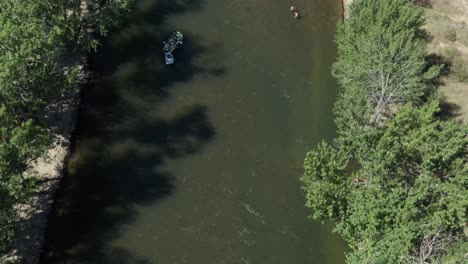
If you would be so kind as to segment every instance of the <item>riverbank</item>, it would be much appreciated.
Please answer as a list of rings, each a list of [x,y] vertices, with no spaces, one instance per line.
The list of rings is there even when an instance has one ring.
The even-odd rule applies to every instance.
[[[32,17],[46,17],[51,21],[49,27],[66,31],[67,26],[75,25],[79,28],[73,32],[73,41],[71,36],[55,35],[46,29],[37,31],[37,35],[27,36],[19,34],[18,41],[25,47],[38,46],[42,49],[32,51],[41,60],[34,63],[28,63],[28,71],[17,75],[11,74],[7,76],[12,79],[24,77],[31,86],[30,91],[38,90],[25,96],[21,94],[22,99],[32,104],[37,102],[37,109],[31,110],[35,113],[30,113],[27,107],[18,106],[24,116],[40,128],[43,138],[48,138],[44,144],[36,148],[42,153],[40,157],[36,156],[22,160],[20,156],[12,158],[19,160],[20,165],[10,165],[21,167],[19,174],[10,177],[18,177],[19,185],[28,190],[21,193],[23,189],[19,188],[20,195],[24,195],[26,199],[15,203],[12,208],[15,212],[15,218],[10,220],[13,225],[13,243],[6,246],[12,250],[0,256],[0,263],[17,263],[28,264],[39,263],[49,214],[54,200],[54,195],[59,185],[66,159],[70,150],[70,141],[77,119],[77,111],[80,99],[79,88],[84,79],[83,66],[85,62],[84,55],[87,51],[86,37],[90,34],[85,16],[87,10],[85,1],[81,1],[77,5],[73,3],[55,6],[45,15],[40,7],[35,6],[22,15]],[[36,21],[24,18],[24,24],[12,31],[21,32],[22,26],[33,28],[37,26]],[[38,42],[31,43],[33,38],[46,38],[52,35],[56,37],[49,40],[54,44]],[[16,12],[24,6],[12,4],[10,12]],[[59,22],[55,20],[58,16],[62,20],[63,10],[68,10],[64,19]],[[53,95],[40,92],[48,89],[52,90]],[[34,138],[28,139],[29,144],[35,146]],[[48,68],[46,64],[54,64],[55,68]],[[56,48],[63,46],[69,45],[68,49]],[[22,181],[34,183],[33,187]],[[8,21],[11,17],[5,16],[4,21]],[[9,240],[1,243],[11,243]],[[15,120],[19,123],[24,120]],[[38,148],[47,148],[43,150]]]
[[[79,93],[78,89],[64,97],[60,104],[49,107],[45,116],[46,121],[48,126],[52,132],[54,140],[52,147],[47,151],[47,155],[34,162],[30,173],[38,178],[38,185],[32,196],[26,201],[16,206],[19,218],[16,226],[14,250],[9,254],[0,258],[0,263],[11,263],[32,264],[39,263],[40,255],[42,250],[48,219],[52,205],[54,201],[54,195],[58,187],[63,174],[66,159],[70,151],[70,143],[71,137],[76,125],[78,108],[80,100]]]
[[[29,177],[34,178],[35,186],[24,186],[25,189],[33,187],[32,193],[24,192],[28,199],[12,207],[16,212],[16,218],[9,218],[5,228],[10,232],[4,237],[5,249],[13,248],[8,254],[0,256],[0,263],[13,263],[32,264],[39,263],[44,244],[50,212],[55,199],[55,193],[59,187],[70,151],[71,138],[76,126],[78,110],[80,103],[80,90],[83,83],[87,82],[86,55],[98,45],[97,38],[106,34],[110,30],[117,27],[131,9],[133,4],[133,0],[127,0],[115,5],[111,2],[102,1],[91,5],[85,1],[73,2],[64,2],[51,9],[48,14],[53,28],[63,30],[64,34],[52,39],[52,45],[44,44],[37,57],[42,58],[40,62],[28,64],[37,67],[39,73],[30,77],[29,83],[33,83],[34,78],[55,76],[43,87],[41,82],[36,86],[29,87],[41,91],[47,88],[56,90],[53,96],[41,98],[42,93],[32,94],[33,100],[42,100],[38,108],[38,115],[34,115],[34,123],[40,124],[41,131],[45,130],[43,138],[50,137],[52,143],[40,159],[35,156],[24,161],[24,168],[19,175],[11,176],[19,178],[19,185],[23,184],[23,180]],[[31,17],[44,17],[44,10],[35,5],[27,14]],[[37,37],[41,39],[50,32],[45,29],[38,32]],[[31,40],[23,36],[19,39],[27,46]],[[56,65],[55,69],[46,68],[47,63]],[[32,20],[26,25],[36,26],[36,20]],[[48,140],[44,139],[43,149],[48,147]],[[96,23],[107,26],[95,27]],[[14,243],[12,238],[9,234],[14,234]],[[20,5],[12,7],[21,9]],[[5,20],[13,19],[7,16]],[[12,74],[11,78],[18,78]],[[27,141],[30,145],[33,140]],[[47,53],[52,52],[54,56]]]
[[[353,0],[345,0],[341,1],[343,2],[343,18],[346,19],[349,17],[349,9],[348,9],[350,4],[351,4]]]

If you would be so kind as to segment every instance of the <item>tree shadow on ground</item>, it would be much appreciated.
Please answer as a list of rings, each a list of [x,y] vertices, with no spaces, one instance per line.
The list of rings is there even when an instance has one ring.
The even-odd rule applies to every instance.
[[[443,56],[439,54],[431,53],[426,56],[426,69],[424,70],[427,70],[433,66],[441,66],[441,69],[438,77],[432,80],[432,84],[437,87],[443,85],[443,77],[445,77],[449,75],[451,71],[452,64],[450,60]]]
[[[444,78],[450,75],[451,71],[452,63],[449,59],[439,54],[432,53],[426,56],[427,69],[433,66],[438,66],[438,65],[442,67],[439,76],[432,81],[432,85],[436,88],[440,87],[445,85]],[[441,110],[439,114],[440,118],[445,121],[452,120],[461,115],[461,107],[458,105],[447,101],[447,98],[443,97],[439,101],[439,106]]]
[[[414,3],[419,6],[429,8],[433,7],[432,6],[431,0],[414,0]]]
[[[439,114],[442,120],[446,121],[450,120],[454,120],[454,119],[462,114],[460,106],[454,103],[448,102],[445,98],[441,98],[439,105],[439,106],[441,110]]]
[[[184,48],[175,52],[176,64],[165,66],[162,54],[162,43],[172,31],[164,23],[166,17],[179,13],[197,11],[202,5],[202,0],[183,1],[155,0],[143,0],[138,2],[131,19],[117,32],[111,34],[97,54],[90,57],[90,66],[95,76],[94,80],[83,87],[78,125],[72,145],[73,151],[67,164],[66,172],[49,221],[46,245],[41,263],[149,263],[146,259],[134,256],[126,250],[108,245],[119,236],[119,226],[133,222],[138,214],[136,206],[152,204],[172,194],[176,187],[173,180],[174,175],[163,169],[167,160],[181,158],[198,152],[215,137],[215,131],[209,119],[207,107],[200,105],[192,105],[174,117],[168,117],[161,113],[161,103],[169,98],[175,83],[189,81],[197,74],[204,73],[218,75],[224,74],[224,69],[217,66],[196,66],[195,59],[209,50],[220,47],[203,47],[195,35],[184,31]]]
[[[424,29],[420,29],[417,31],[417,35],[426,41],[426,43],[430,43],[434,40],[435,36],[428,31],[429,30]]]

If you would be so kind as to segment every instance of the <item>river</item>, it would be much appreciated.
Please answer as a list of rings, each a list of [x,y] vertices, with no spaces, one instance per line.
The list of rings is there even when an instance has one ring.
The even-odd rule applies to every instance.
[[[341,0],[308,1],[298,0],[294,2],[302,17],[295,20],[289,10],[291,1],[277,0],[140,0],[128,22],[110,35],[90,61],[95,80],[83,87],[81,108],[71,156],[49,223],[42,263],[77,263],[248,264],[344,263],[345,243],[326,226],[306,218],[311,212],[305,208],[305,198],[299,182],[304,154],[320,142],[334,137],[332,106],[337,94],[337,85],[329,72],[336,55],[333,33],[341,14]],[[174,52],[175,65],[165,65],[161,53],[162,43],[175,29],[184,33],[184,46]]]

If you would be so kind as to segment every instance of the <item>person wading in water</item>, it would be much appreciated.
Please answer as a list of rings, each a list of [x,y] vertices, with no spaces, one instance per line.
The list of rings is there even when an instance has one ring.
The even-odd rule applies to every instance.
[[[295,6],[291,6],[290,9],[290,10],[292,13],[294,18],[298,19],[299,17],[299,13],[296,7]]]

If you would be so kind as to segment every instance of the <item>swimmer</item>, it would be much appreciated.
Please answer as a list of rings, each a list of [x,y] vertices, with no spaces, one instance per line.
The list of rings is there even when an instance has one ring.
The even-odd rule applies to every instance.
[[[290,9],[290,10],[293,14],[293,17],[297,19],[298,17],[299,19],[299,12],[298,12],[296,7],[295,6],[291,6]]]

